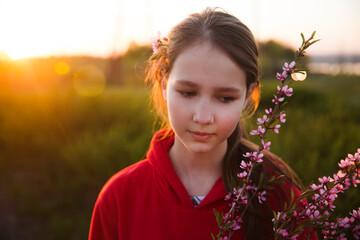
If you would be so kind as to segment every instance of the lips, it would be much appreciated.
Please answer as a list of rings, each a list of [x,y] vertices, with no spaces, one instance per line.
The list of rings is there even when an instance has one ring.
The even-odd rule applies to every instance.
[[[195,131],[196,132],[190,131],[190,133],[195,140],[200,141],[205,141],[211,138],[214,134],[212,133],[203,132],[199,132]]]

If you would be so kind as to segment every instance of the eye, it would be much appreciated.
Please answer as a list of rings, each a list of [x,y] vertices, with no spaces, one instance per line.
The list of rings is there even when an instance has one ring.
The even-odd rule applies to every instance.
[[[228,103],[234,101],[235,99],[235,97],[227,96],[221,96],[217,98],[219,99],[219,100],[224,103]]]
[[[189,97],[188,98],[196,95],[196,93],[192,91],[179,91],[179,93],[185,97]]]

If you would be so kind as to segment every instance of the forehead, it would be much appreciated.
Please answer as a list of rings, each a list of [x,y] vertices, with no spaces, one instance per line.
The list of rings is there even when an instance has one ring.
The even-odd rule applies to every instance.
[[[230,87],[232,86],[246,88],[246,72],[241,68],[225,53],[221,50],[215,47],[208,42],[204,42],[193,45],[181,52],[175,61],[169,76],[169,81],[186,80],[196,82],[196,83],[211,86],[213,85],[217,87],[222,86]]]

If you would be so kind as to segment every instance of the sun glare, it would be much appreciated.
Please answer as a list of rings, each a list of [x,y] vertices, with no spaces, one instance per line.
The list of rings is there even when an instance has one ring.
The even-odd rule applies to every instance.
[[[68,0],[59,1],[37,0],[30,1],[22,0],[0,0],[0,47],[13,60],[32,57],[46,57],[54,55],[84,55],[107,56],[115,52],[120,54],[127,49],[129,43],[135,41],[141,43],[148,44],[151,37],[159,30],[162,34],[166,35],[169,29],[190,13],[202,10],[208,5],[222,7],[226,10],[230,10],[253,30],[258,40],[264,41],[268,39],[280,40],[291,46],[299,41],[299,32],[308,33],[316,29],[323,40],[313,51],[335,54],[359,53],[360,45],[356,42],[359,36],[359,31],[350,31],[349,25],[353,29],[359,29],[359,15],[355,12],[359,5],[358,0],[352,0],[351,4],[338,4],[336,0],[327,0],[315,1],[312,8],[309,8],[291,21],[287,22],[283,20],[291,17],[292,4],[285,4],[286,0],[279,0],[272,2],[264,0],[235,2],[228,0],[206,0],[192,1],[188,0],[180,1],[172,7],[168,7],[166,0],[115,0],[95,1],[79,0],[74,1]],[[329,7],[323,16],[319,11],[323,7],[323,2],[329,2]],[[328,17],[339,13],[343,15],[339,18],[332,18]],[[284,14],[274,15],[275,7]],[[310,20],[309,16],[315,16]]]
[[[65,75],[69,73],[70,69],[69,65],[66,63],[62,61],[61,61],[55,64],[55,72],[60,75]]]

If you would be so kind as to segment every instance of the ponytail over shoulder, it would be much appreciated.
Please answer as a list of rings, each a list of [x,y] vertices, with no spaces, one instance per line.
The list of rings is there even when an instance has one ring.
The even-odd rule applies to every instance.
[[[234,187],[238,187],[240,183],[239,183],[237,175],[240,171],[240,162],[244,159],[243,155],[249,152],[257,151],[258,146],[247,139],[247,135],[242,121],[241,120],[228,140],[228,149],[223,164],[223,181],[227,192],[232,192]],[[247,197],[252,200],[248,201],[248,205],[244,217],[245,240],[268,239],[272,239],[274,235],[271,223],[273,216],[272,210],[266,202],[260,205],[256,197],[252,198],[252,194]],[[267,151],[263,151],[264,155],[264,162],[255,168],[251,175],[251,179],[256,185],[259,181],[260,175],[263,174],[263,180],[266,181],[270,179],[274,174],[278,176],[285,175],[286,180],[301,190],[303,187],[298,177],[288,165],[275,155]],[[277,188],[282,192],[274,192],[280,203],[284,201],[280,196],[289,196],[280,185]],[[290,199],[284,199],[289,204]]]

